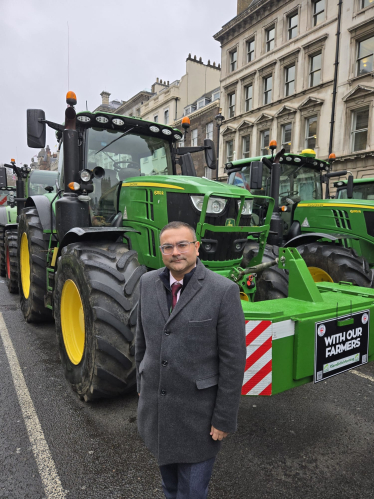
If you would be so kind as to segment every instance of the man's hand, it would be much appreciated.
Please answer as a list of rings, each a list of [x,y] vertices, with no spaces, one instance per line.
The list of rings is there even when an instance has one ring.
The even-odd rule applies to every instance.
[[[220,441],[227,437],[228,433],[226,433],[217,429],[212,426],[211,425],[211,430],[210,435],[211,435],[213,440],[218,440]]]

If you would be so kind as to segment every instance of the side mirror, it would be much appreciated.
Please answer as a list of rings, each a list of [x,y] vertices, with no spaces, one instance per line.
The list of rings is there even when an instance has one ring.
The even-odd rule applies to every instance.
[[[28,147],[33,148],[44,148],[46,141],[46,127],[45,123],[41,123],[39,119],[45,120],[45,111],[38,109],[27,109],[27,143]]]
[[[263,166],[262,162],[251,162],[250,175],[250,189],[260,189],[262,188],[262,184]]]
[[[208,167],[208,168],[212,169],[216,169],[217,167],[217,161],[215,148],[214,143],[211,139],[204,139],[205,155],[205,160]]]
[[[349,175],[347,182],[347,197],[348,199],[352,199],[353,197],[353,175]]]
[[[105,171],[104,168],[100,167],[101,166],[96,166],[92,171],[94,178],[101,178],[105,175]]]
[[[7,171],[5,167],[0,167],[0,189],[6,189],[7,187]]]

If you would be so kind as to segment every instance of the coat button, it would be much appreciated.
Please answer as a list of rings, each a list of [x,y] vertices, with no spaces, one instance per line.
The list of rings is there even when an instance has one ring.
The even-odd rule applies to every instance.
[[[168,365],[168,361],[164,360],[162,362],[162,366],[167,366]]]
[[[168,336],[169,334],[170,336],[170,330],[166,329],[164,332],[164,334]]]
[[[161,395],[165,396],[166,394],[166,390],[161,390]]]

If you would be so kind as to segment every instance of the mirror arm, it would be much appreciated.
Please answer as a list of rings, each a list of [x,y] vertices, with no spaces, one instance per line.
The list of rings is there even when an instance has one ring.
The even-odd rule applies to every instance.
[[[46,124],[51,128],[57,131],[64,131],[65,128],[64,125],[59,124],[43,119],[42,119],[37,120],[41,123],[45,123]]]

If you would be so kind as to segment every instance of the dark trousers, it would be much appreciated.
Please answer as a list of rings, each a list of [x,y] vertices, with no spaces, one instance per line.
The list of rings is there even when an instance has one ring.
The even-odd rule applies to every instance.
[[[162,478],[162,483],[163,489],[166,499],[207,499],[208,488],[213,468],[215,457],[209,460],[197,463],[190,463],[172,464],[160,466],[160,470]]]

